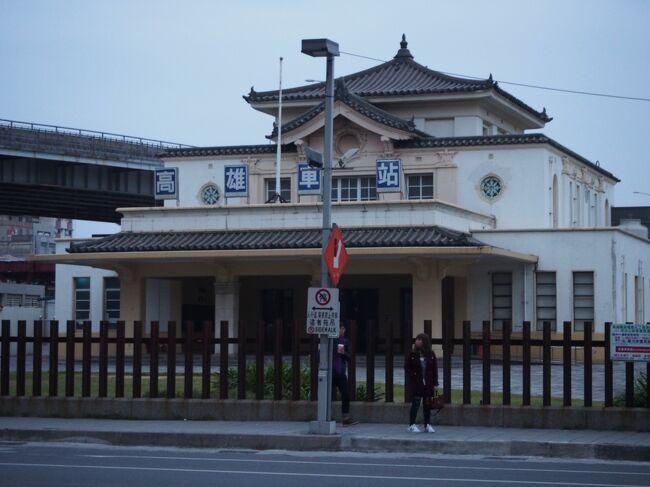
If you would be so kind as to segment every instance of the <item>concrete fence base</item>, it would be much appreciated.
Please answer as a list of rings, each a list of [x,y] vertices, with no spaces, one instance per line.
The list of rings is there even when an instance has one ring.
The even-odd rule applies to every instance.
[[[194,399],[134,399],[31,397],[2,397],[0,401],[0,416],[10,416],[156,420],[180,420],[265,421],[310,421],[316,419],[316,403],[305,401],[208,400]],[[638,408],[531,407],[509,406],[447,405],[435,418],[434,424],[454,426],[479,426],[525,428],[610,430],[650,432],[650,409]],[[355,403],[350,406],[352,414],[365,423],[407,424],[410,404],[401,403]],[[340,403],[335,402],[332,407],[335,419],[340,420]]]

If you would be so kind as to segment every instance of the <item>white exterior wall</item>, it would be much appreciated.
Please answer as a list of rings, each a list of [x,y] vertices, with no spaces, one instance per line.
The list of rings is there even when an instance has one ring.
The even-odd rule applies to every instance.
[[[66,320],[74,320],[74,277],[90,277],[90,320],[92,321],[93,331],[99,331],[99,321],[103,320],[104,302],[104,277],[118,277],[117,272],[85,266],[61,264],[56,264],[55,273],[55,282],[56,296],[54,314],[50,319],[58,320],[60,331],[66,331]],[[57,253],[63,253],[72,240],[57,241]]]
[[[608,230],[512,231],[497,232],[484,231],[476,232],[474,237],[488,244],[514,251],[536,255],[540,258],[536,270],[556,272],[557,312],[558,325],[564,321],[573,321],[573,272],[594,271],[594,313],[597,331],[603,331],[604,322],[616,322],[633,321],[635,305],[634,292],[634,276],[638,275],[643,277],[645,283],[649,283],[650,249],[650,241],[636,237],[615,229]],[[485,306],[485,301],[490,299],[491,292],[489,278],[484,276],[473,301],[478,305]],[[628,319],[624,316],[623,277],[624,273],[628,274],[627,296],[628,304]],[[646,290],[644,298],[645,319],[647,320],[650,297]],[[516,281],[513,275],[513,297],[517,296]],[[518,318],[517,308],[513,302],[514,321]],[[534,310],[527,319],[534,322]],[[500,266],[497,270],[507,270]],[[485,319],[472,316],[472,319]],[[524,291],[520,285],[519,292]],[[528,285],[532,287],[532,280]]]

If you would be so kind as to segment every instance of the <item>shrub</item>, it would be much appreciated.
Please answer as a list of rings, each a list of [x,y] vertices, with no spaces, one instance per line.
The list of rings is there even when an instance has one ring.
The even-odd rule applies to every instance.
[[[648,378],[646,373],[641,373],[637,378],[634,384],[634,407],[645,407],[647,398]],[[614,406],[625,407],[625,392],[616,395],[614,399]]]

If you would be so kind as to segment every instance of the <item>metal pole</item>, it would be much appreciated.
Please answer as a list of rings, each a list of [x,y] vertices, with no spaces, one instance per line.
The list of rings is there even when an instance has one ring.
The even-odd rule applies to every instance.
[[[321,266],[321,287],[330,287],[330,281],[325,260],[325,249],[330,238],[331,226],[331,200],[332,166],[331,156],[332,152],[333,128],[333,109],[334,87],[333,79],[334,73],[334,59],[333,55],[327,55],[326,76],[325,108],[324,145],[323,169],[324,174],[322,203],[323,202],[322,245]],[[320,354],[318,392],[318,413],[317,417],[319,422],[331,422],[331,360],[333,340],[325,334],[320,334]]]
[[[281,185],[281,141],[282,133],[281,135],[282,125],[282,64],[283,58],[279,57],[279,85],[278,112],[277,127],[278,129],[276,155],[276,170],[275,193],[275,203],[280,203]]]

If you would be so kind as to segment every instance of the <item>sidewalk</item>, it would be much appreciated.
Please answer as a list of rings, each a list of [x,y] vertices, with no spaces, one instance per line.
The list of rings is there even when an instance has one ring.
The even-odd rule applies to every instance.
[[[308,424],[303,422],[167,421],[146,421],[0,417],[0,441],[45,441],[96,442],[119,445],[200,448],[313,451],[341,451],[504,456],[526,456],[643,461],[650,461],[650,433],[578,430],[544,430],[505,428],[436,426],[436,434],[415,434],[406,432],[406,425],[384,424],[361,424],[349,427],[337,426],[337,434],[330,436],[308,434]]]

